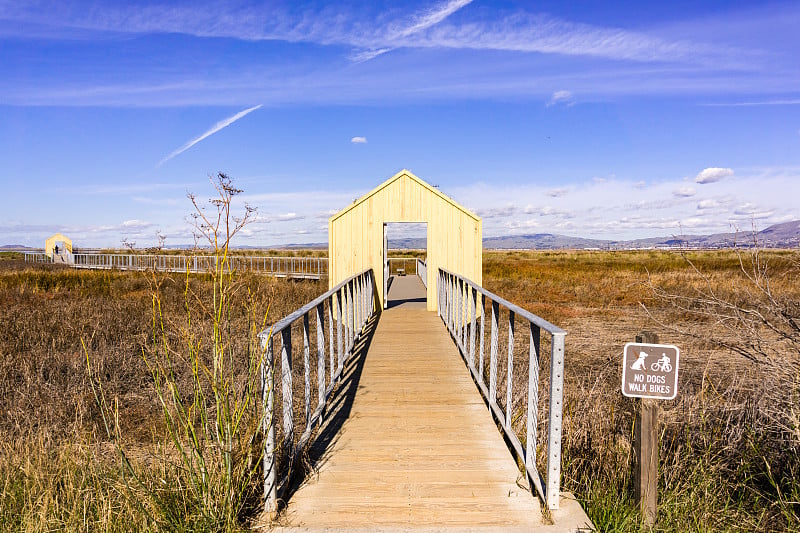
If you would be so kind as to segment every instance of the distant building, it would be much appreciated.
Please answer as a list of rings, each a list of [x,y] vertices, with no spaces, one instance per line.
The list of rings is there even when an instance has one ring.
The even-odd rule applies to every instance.
[[[45,245],[45,254],[56,263],[61,263],[72,264],[73,260],[72,253],[73,247],[71,239],[59,233],[56,233],[47,239]]]

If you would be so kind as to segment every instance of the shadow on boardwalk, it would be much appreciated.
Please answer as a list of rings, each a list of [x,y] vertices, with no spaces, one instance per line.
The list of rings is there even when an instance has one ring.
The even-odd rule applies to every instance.
[[[355,344],[353,353],[345,365],[340,382],[331,397],[323,415],[323,422],[305,456],[300,459],[305,463],[294,476],[282,498],[284,502],[289,500],[296,491],[309,477],[313,477],[326,461],[328,453],[335,443],[343,424],[350,415],[363,370],[364,364],[378,324],[381,313],[377,313],[367,322],[361,335]]]

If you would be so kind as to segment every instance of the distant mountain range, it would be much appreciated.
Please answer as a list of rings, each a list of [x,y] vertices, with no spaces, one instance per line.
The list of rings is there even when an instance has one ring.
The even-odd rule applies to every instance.
[[[750,247],[755,244],[763,248],[800,248],[800,219],[771,226],[756,233],[745,231],[704,235],[688,235],[637,239],[633,240],[601,240],[546,233],[494,237],[484,238],[484,249],[529,249],[544,250],[567,249],[638,249],[701,248],[705,249],[728,248],[735,246]],[[426,249],[426,238],[389,239],[390,249]],[[288,244],[266,247],[270,249],[327,249],[327,243],[308,243],[304,244]],[[0,245],[0,251],[17,250],[21,251],[34,249],[21,245]],[[262,248],[255,246],[245,246],[240,249],[257,249]],[[176,245],[167,248],[190,248]]]
[[[771,226],[754,234],[745,231],[704,235],[688,235],[637,239],[633,240],[601,240],[546,233],[494,237],[484,238],[484,249],[536,249],[543,250],[566,249],[646,249],[661,248],[665,249],[682,247],[711,249],[718,248],[729,248],[734,246],[749,247],[755,244],[763,248],[797,248],[800,244],[800,219]],[[420,249],[427,247],[424,238],[389,240],[390,248]]]

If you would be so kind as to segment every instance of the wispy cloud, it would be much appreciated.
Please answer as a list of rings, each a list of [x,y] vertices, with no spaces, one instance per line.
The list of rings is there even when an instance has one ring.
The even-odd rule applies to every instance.
[[[367,138],[363,136],[356,136],[351,138],[350,142],[353,144],[367,144]]]
[[[106,6],[100,9],[76,10],[46,6],[9,6],[0,16],[10,21],[46,25],[55,34],[73,35],[76,29],[108,33],[173,33],[203,37],[222,37],[253,41],[313,42],[324,45],[346,45],[354,48],[353,57],[362,61],[400,47],[500,50],[600,57],[638,61],[670,61],[681,60],[697,63],[718,62],[748,55],[748,51],[684,39],[672,39],[619,28],[573,22],[548,15],[523,11],[501,13],[491,18],[446,23],[449,17],[470,4],[472,0],[445,0],[424,11],[386,20],[370,12],[361,13],[341,6],[318,9],[287,10],[278,8],[263,9],[217,5],[167,6]],[[4,32],[18,31],[9,24]]]
[[[390,29],[386,33],[386,41],[393,42],[410,37],[431,27],[443,21],[452,14],[466,6],[472,2],[472,0],[450,0],[437,5],[426,11],[413,17],[411,23],[396,29]],[[353,60],[360,62],[367,61],[393,50],[397,47],[389,46],[380,46],[378,47],[358,52],[352,56]]]
[[[800,105],[800,99],[773,99],[769,100],[751,101],[740,102],[718,103],[706,103],[701,105],[713,107],[742,107],[765,106],[787,106]]]
[[[259,105],[246,109],[217,123],[211,128],[201,135],[191,140],[171,153],[160,161],[158,163],[155,167],[160,167],[166,162],[189,149],[193,146],[237,121],[252,112],[262,107],[260,103]]]
[[[102,41],[109,55],[91,77],[79,76],[80,69],[55,69],[48,63],[34,62],[23,78],[12,73],[0,82],[3,101],[14,105],[133,106],[244,105],[254,101],[269,105],[306,103],[323,104],[413,101],[446,98],[501,98],[515,96],[568,105],[571,101],[560,96],[565,86],[583,99],[630,94],[697,94],[710,101],[735,87],[742,100],[753,94],[754,101],[742,105],[795,104],[799,76],[787,48],[772,44],[764,51],[731,34],[714,39],[723,23],[705,20],[709,31],[632,30],[601,23],[590,24],[536,12],[529,3],[507,10],[473,7],[469,0],[440,0],[421,10],[398,4],[388,9],[367,3],[357,10],[346,3],[323,3],[319,7],[232,5],[201,0],[191,5],[129,5],[117,3],[83,6],[83,0],[60,4],[5,2],[0,9],[0,35],[40,42],[44,33],[63,42],[75,39],[76,32],[92,43]],[[118,41],[135,34],[136,46],[151,52],[159,34],[201,37],[190,44],[207,68],[189,69],[181,46],[164,55],[158,69],[137,68],[136,72],[120,71],[127,61],[117,61]],[[218,40],[210,37],[241,40],[242,54],[221,53]],[[786,19],[794,12],[789,8],[761,10]],[[404,50],[376,63],[368,61],[393,50]],[[765,100],[779,94],[784,100]],[[276,53],[262,54],[267,47]]]

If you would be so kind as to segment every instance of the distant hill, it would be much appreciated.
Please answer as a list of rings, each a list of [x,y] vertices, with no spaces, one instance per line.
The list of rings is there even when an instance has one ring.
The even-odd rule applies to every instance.
[[[800,219],[771,226],[754,234],[747,231],[701,235],[689,235],[649,238],[630,240],[597,240],[554,234],[537,234],[484,238],[484,247],[488,249],[625,249],[689,247],[694,248],[729,248],[734,246],[749,247],[755,244],[764,248],[795,248],[800,246]]]
[[[546,250],[569,249],[636,249],[688,247],[693,248],[729,248],[734,246],[749,247],[756,243],[760,248],[800,248],[800,219],[773,225],[754,234],[750,231],[746,231],[700,235],[691,235],[656,237],[631,240],[602,240],[547,233],[502,236],[485,238],[483,242],[486,249],[523,249]],[[299,250],[303,249],[324,250],[328,248],[327,242],[293,243],[269,246],[243,246],[236,249],[272,249]],[[427,245],[425,238],[389,239],[389,246],[393,249],[425,249]],[[0,251],[30,251],[36,249],[22,245],[2,245]],[[191,249],[192,245],[167,245],[171,249]]]
[[[800,246],[800,219],[771,226],[756,233],[745,231],[704,235],[691,235],[658,237],[629,240],[604,240],[545,233],[491,237],[483,239],[485,249],[532,249],[545,250],[568,249],[635,249],[688,247],[693,248],[729,248],[734,246],[749,247],[755,243],[762,248],[795,248]],[[390,239],[389,246],[394,249],[424,249],[426,245],[426,238],[407,238],[405,239]]]

